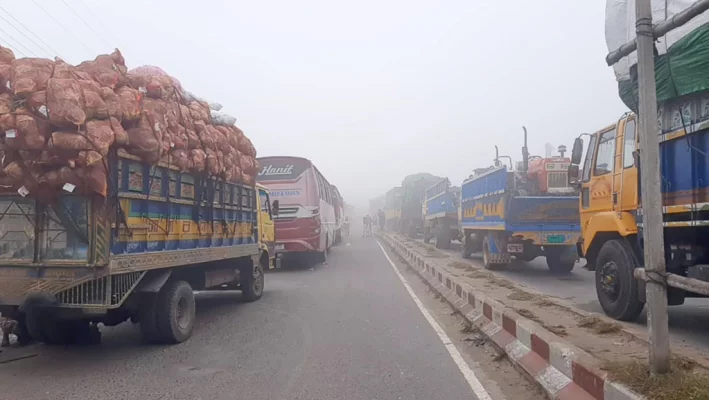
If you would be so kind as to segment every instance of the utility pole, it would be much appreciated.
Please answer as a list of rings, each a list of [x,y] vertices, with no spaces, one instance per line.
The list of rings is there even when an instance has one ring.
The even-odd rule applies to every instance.
[[[654,55],[654,44],[655,34],[652,22],[651,0],[635,0],[636,18],[636,29],[638,84],[638,93],[639,99],[638,114],[640,147],[641,193],[643,220],[644,263],[645,271],[649,278],[646,282],[647,323],[650,337],[649,358],[651,372],[660,374],[668,372],[670,368],[670,355],[667,304],[666,269],[665,261],[661,187],[659,155],[659,142],[657,116],[657,104]]]

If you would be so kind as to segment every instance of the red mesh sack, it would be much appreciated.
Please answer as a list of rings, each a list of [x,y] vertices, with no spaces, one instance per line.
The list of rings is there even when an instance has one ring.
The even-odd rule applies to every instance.
[[[201,172],[205,170],[206,166],[206,153],[201,149],[193,149],[190,153],[194,170]]]
[[[26,97],[37,91],[46,90],[48,81],[52,75],[54,66],[54,62],[51,60],[36,58],[23,58],[14,60],[11,65],[10,74],[11,89],[15,95],[22,97]]]
[[[10,64],[15,60],[15,56],[13,51],[11,49],[4,47],[0,46],[0,63],[9,64]]]
[[[51,147],[56,149],[77,151],[84,150],[90,150],[92,147],[85,136],[79,133],[73,132],[56,131],[51,134]]]
[[[90,75],[83,72],[78,71],[71,65],[67,63],[61,59],[57,57],[55,60],[52,78],[65,79],[69,79],[90,80],[92,79]]]
[[[109,117],[109,114],[107,106],[102,97],[102,89],[100,85],[94,81],[90,80],[78,80],[82,90],[84,105],[84,109],[87,119],[105,119]]]
[[[120,121],[123,118],[123,114],[118,96],[114,91],[109,88],[105,87],[100,87],[100,96],[106,107],[108,117],[116,118]]]
[[[11,65],[0,62],[0,93],[7,92],[5,91],[10,91],[9,84],[11,69]]]
[[[177,166],[182,171],[188,171],[194,167],[194,163],[193,163],[189,153],[183,149],[173,149],[171,152],[171,164]]]
[[[11,112],[12,110],[12,106],[13,100],[11,94],[7,93],[2,93],[4,94],[0,94],[0,114],[7,114]]]
[[[83,186],[83,181],[77,174],[75,170],[67,166],[65,166],[58,169],[50,171],[44,174],[38,181],[41,184],[45,184],[55,188],[63,187],[67,182],[75,186],[79,187]]]
[[[4,114],[0,113],[0,134],[6,135],[6,131],[16,128],[15,127],[15,114],[10,113]]]
[[[137,90],[126,87],[121,87],[114,92],[116,93],[123,120],[133,121],[134,120],[138,120],[141,116],[141,103],[142,95]]]
[[[152,126],[152,128],[155,133],[158,140],[162,142],[162,138],[168,126],[167,119],[167,102],[163,100],[159,100],[150,98],[143,98],[143,110]]]
[[[32,94],[27,100],[26,105],[29,110],[36,115],[40,116],[44,118],[48,118],[48,113],[47,102],[46,91],[39,91]]]
[[[123,59],[122,55],[116,50],[112,55],[99,55],[94,61],[86,61],[75,67],[76,70],[89,76],[102,86],[112,88],[120,87],[125,85],[125,76],[127,72],[125,65],[121,63]]]
[[[159,161],[161,157],[161,143],[156,137],[153,131],[152,126],[147,117],[148,116],[142,116],[136,127],[127,130],[128,136],[128,149],[130,153],[134,154],[149,163],[155,163]]]
[[[88,189],[105,197],[108,195],[107,175],[105,167],[102,163],[98,163],[84,168],[84,181],[87,188]]]
[[[190,110],[190,113],[193,120],[198,120],[203,121],[207,123],[210,121],[210,117],[209,108],[207,104],[198,102],[196,101],[192,101],[187,105]]]
[[[12,142],[8,139],[6,131],[6,142],[9,147],[31,150],[41,150],[45,147],[50,130],[50,126],[44,121],[27,114],[16,114],[15,119],[16,141]]]
[[[86,120],[86,114],[83,101],[82,88],[78,80],[70,79],[55,79],[53,78],[49,80],[46,93],[47,106],[49,109],[49,121],[56,126],[73,127],[83,124]]]
[[[111,129],[114,131],[115,141],[116,145],[123,147],[129,143],[129,139],[128,134],[121,124],[119,120],[113,117],[109,119],[111,125]]]
[[[92,150],[83,150],[85,151],[80,151],[76,159],[76,164],[80,166],[91,166],[99,163],[103,164],[103,156],[96,151]]]
[[[86,132],[88,139],[92,142],[94,149],[103,156],[107,156],[111,145],[115,142],[115,136],[112,128],[112,124],[110,120],[91,120],[86,123]]]

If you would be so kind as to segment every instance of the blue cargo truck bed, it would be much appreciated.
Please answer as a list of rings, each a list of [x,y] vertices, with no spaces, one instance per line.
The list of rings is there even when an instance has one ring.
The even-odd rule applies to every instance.
[[[508,264],[513,256],[527,261],[543,254],[554,266],[563,265],[565,269],[577,259],[576,245],[580,236],[580,220],[577,196],[520,196],[516,190],[514,172],[508,172],[506,165],[488,171],[465,181],[462,186],[461,207],[461,229],[465,243],[464,256],[474,251],[482,251],[486,264]]]

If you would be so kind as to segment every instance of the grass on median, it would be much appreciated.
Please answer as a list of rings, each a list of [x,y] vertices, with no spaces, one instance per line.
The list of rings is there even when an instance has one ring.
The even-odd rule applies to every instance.
[[[603,334],[617,333],[622,330],[620,324],[604,320],[596,316],[590,316],[584,318],[579,322],[578,326],[581,327],[591,329],[594,333],[602,335]]]
[[[695,364],[690,361],[678,358],[672,361],[672,371],[665,375],[654,375],[650,373],[647,361],[611,362],[605,364],[602,369],[608,372],[609,376],[650,400],[709,400],[709,378],[706,373],[700,373],[695,370]]]

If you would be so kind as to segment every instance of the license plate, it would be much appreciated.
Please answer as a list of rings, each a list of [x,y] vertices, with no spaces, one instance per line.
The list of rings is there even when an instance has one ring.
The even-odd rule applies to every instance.
[[[546,243],[550,243],[555,244],[565,243],[565,235],[549,235],[547,236],[546,237]]]
[[[523,244],[507,244],[507,252],[510,253],[522,253],[523,251]]]
[[[283,244],[276,244],[275,246],[275,250],[277,251],[281,251],[285,249],[285,245]]]

